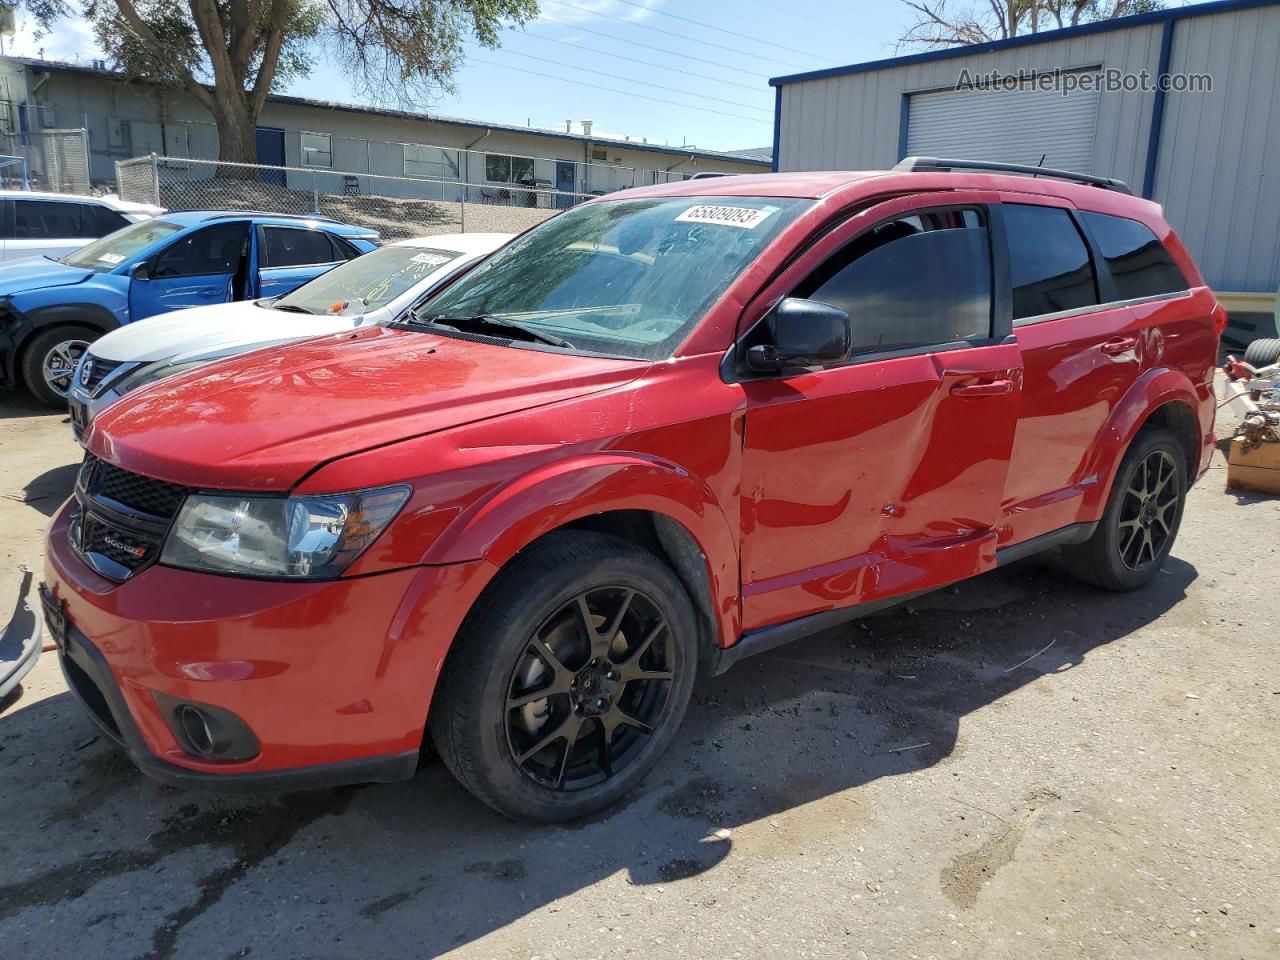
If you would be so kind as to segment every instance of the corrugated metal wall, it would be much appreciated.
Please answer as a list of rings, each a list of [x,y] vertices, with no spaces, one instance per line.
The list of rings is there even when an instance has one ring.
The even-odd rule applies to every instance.
[[[1208,73],[1213,76],[1214,88],[1209,94],[1175,93],[1168,94],[1153,198],[1165,206],[1167,217],[1184,240],[1212,286],[1220,290],[1274,292],[1280,285],[1280,106],[1276,105],[1280,82],[1280,7],[1269,7],[1177,22],[1170,65],[1171,73]]]
[[[1280,287],[1280,109],[1275,105],[1280,82],[1280,5],[1176,20],[1170,71],[1212,73],[1214,84],[1212,93],[1168,93],[1154,194],[1215,289],[1270,292]],[[1098,67],[1157,76],[1163,23],[1152,24],[1073,37],[1010,49],[789,84],[782,88],[778,170],[885,169],[898,161],[903,94],[953,87],[964,68],[972,74]],[[1140,191],[1144,182],[1154,92],[1102,93],[1093,148],[1092,173],[1120,177]]]

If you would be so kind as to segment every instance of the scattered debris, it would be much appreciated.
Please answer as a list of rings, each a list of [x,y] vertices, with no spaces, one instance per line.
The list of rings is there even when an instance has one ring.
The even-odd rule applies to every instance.
[[[1048,643],[1046,646],[1021,662],[1002,671],[1007,674],[1025,665],[1045,652],[1053,646],[1056,642],[1056,638]]]
[[[893,748],[888,751],[890,753],[901,753],[920,749],[931,745],[931,741],[927,741],[911,745],[897,748]]]

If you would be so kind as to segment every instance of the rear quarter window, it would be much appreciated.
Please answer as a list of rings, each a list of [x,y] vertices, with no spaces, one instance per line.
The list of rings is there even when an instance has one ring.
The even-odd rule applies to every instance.
[[[1115,288],[1115,299],[1122,300],[1148,298],[1185,291],[1188,287],[1185,277],[1165,248],[1150,229],[1140,222],[1120,217],[1081,211],[1081,216],[1108,265]]]

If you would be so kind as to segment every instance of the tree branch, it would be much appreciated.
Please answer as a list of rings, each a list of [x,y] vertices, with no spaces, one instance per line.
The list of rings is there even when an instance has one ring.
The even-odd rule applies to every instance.
[[[168,54],[165,46],[148,26],[142,18],[131,0],[114,0],[119,11],[127,26],[139,40],[146,44],[155,55],[163,59],[175,72],[185,89],[189,92],[207,109],[213,112],[215,105],[214,99],[205,87],[195,77],[184,63]]]

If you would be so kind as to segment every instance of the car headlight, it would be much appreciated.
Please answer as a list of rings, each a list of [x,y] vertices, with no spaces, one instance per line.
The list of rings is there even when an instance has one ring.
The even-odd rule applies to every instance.
[[[374,541],[401,508],[411,492],[407,486],[396,486],[336,495],[269,497],[194,494],[187,497],[165,542],[160,563],[199,571],[282,578],[322,579],[338,576]]]
[[[116,388],[119,393],[124,394],[177,374],[210,363],[206,358],[175,363],[157,362],[143,366],[131,375],[122,380]]]

